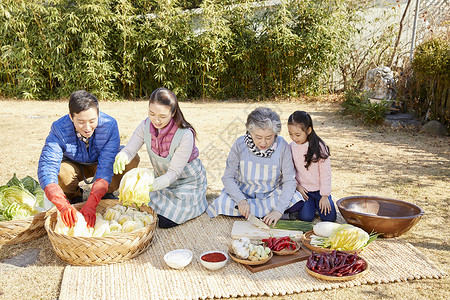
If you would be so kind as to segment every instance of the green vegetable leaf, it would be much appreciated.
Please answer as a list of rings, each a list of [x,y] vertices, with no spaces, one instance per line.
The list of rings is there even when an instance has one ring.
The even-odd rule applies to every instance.
[[[33,178],[31,176],[27,176],[21,180],[22,183],[25,189],[26,189],[36,197],[36,202],[35,206],[44,207],[44,192],[37,181]]]
[[[19,203],[15,202],[13,203],[7,207],[3,213],[4,218],[7,220],[23,219],[33,215],[37,213],[36,212],[35,210],[24,203]]]
[[[14,172],[13,178],[8,181],[6,185],[10,187],[14,186],[22,188],[24,188],[24,187],[23,183],[19,180],[15,173]]]
[[[312,222],[308,222],[299,220],[279,220],[275,226],[274,228],[276,229],[291,230],[301,231],[306,232],[312,230],[314,225]]]
[[[19,181],[15,173],[10,181],[8,181],[6,185],[0,187],[0,221],[5,220],[9,220],[25,218],[33,215],[39,212],[34,209],[35,206],[39,206],[43,207],[44,203],[44,192],[40,187],[38,182],[29,176],[28,176]]]
[[[39,187],[40,189],[40,186],[38,182],[30,176],[26,176],[25,178],[21,179],[21,183],[23,184],[24,188],[26,188],[29,192],[33,193],[34,190]]]

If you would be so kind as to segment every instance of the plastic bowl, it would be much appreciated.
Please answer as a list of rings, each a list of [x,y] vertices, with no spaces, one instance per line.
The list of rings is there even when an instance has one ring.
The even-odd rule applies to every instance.
[[[360,227],[369,233],[373,232],[381,233],[380,237],[388,238],[400,236],[412,228],[420,219],[425,212],[421,208],[411,203],[399,200],[372,196],[354,196],[342,198],[336,202],[338,208],[347,223]]]
[[[164,256],[164,260],[167,265],[172,268],[177,269],[181,269],[187,266],[192,261],[193,255],[192,251],[191,251],[187,249],[176,249],[165,254]]]
[[[205,252],[200,255],[200,261],[203,266],[208,269],[213,271],[218,270],[225,266],[227,262],[229,259],[229,257],[227,253],[221,251],[213,250],[214,251],[209,251]],[[209,262],[204,260],[203,257],[205,255],[211,253],[219,253],[224,255],[225,256],[225,260],[218,262]]]

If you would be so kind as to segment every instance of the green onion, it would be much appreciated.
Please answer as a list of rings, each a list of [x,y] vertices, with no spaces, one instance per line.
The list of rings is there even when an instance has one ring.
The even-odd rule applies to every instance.
[[[314,224],[313,222],[309,222],[298,220],[279,220],[275,226],[274,228],[277,229],[290,230],[301,231],[305,232],[310,231],[313,229]]]

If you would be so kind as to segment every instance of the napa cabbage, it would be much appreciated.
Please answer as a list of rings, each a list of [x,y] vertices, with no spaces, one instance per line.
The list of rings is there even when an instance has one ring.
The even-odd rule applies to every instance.
[[[379,234],[375,233],[368,234],[367,232],[360,228],[354,226],[350,224],[343,224],[335,228],[333,232],[330,236],[326,237],[311,235],[311,244],[318,247],[328,248],[342,251],[346,251],[361,250],[377,238]]]
[[[44,193],[36,180],[29,176],[25,177],[21,181],[17,177],[15,173],[11,180],[8,181],[6,185],[0,187],[0,221],[6,221],[26,218],[38,213],[40,211],[44,210]]]
[[[123,214],[119,217],[118,222],[119,224],[123,225],[125,222],[134,220],[132,215],[127,214]]]
[[[144,168],[134,168],[126,173],[122,178],[119,188],[119,199],[123,205],[128,206],[135,203],[138,207],[142,205],[148,205],[149,201],[150,201],[149,194],[152,189],[152,187],[155,178],[152,170]]]
[[[121,215],[121,213],[119,211],[112,208],[108,208],[103,216],[103,218],[109,221],[116,220],[114,221],[118,221]]]
[[[122,232],[122,225],[117,222],[118,221],[113,220],[109,222],[110,232],[111,233],[118,232]]]
[[[103,219],[96,219],[96,224],[95,222],[93,236],[96,237],[100,237],[108,235],[110,232],[110,228],[109,221],[102,218]]]
[[[108,208],[104,214],[96,213],[96,221],[93,229],[88,227],[84,217],[81,213],[77,212],[77,221],[72,228],[66,226],[61,219],[60,213],[58,211],[57,221],[55,227],[55,232],[71,236],[94,237],[103,237],[115,233],[128,233],[148,225],[154,222],[153,216],[145,212],[136,210],[135,208],[128,207],[128,208],[121,205],[117,205],[112,208]],[[122,214],[119,212],[125,212]]]

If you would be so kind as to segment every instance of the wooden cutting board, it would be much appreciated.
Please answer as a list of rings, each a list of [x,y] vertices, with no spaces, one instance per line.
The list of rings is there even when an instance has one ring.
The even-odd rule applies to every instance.
[[[273,255],[273,256],[269,261],[264,264],[251,266],[252,265],[244,265],[245,269],[246,268],[253,273],[274,268],[277,267],[293,263],[305,260],[311,255],[310,251],[302,247],[298,251],[291,255]]]
[[[298,241],[304,233],[301,231],[297,231],[274,229],[263,229],[259,228],[252,224],[247,221],[235,221],[233,224],[231,235],[232,238],[235,239],[242,237],[246,237],[252,240],[260,240],[264,238],[267,238],[271,236],[276,237],[289,236],[294,237],[294,239]]]

